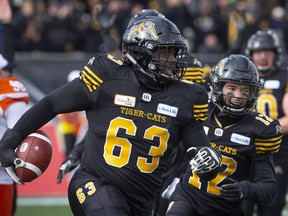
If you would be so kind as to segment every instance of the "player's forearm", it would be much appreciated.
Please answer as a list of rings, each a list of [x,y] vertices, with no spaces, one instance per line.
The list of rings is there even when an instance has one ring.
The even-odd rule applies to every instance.
[[[264,155],[259,156],[254,160],[253,165],[254,163],[253,172],[253,182],[244,181],[240,182],[244,189],[244,194],[245,198],[249,198],[263,204],[266,204],[272,202],[277,194],[278,190],[278,189],[275,172],[274,169],[274,164],[273,159],[271,154],[262,154]]]
[[[278,187],[276,182],[274,181],[269,181],[261,183],[252,183],[247,181],[243,181],[239,183],[242,187],[244,190],[244,197],[247,198],[251,199],[259,203],[263,204],[267,204],[272,202],[277,194],[278,190]]]
[[[84,146],[86,139],[87,133],[82,140],[74,146],[69,156],[70,158],[70,155],[79,159],[80,160],[82,156],[84,150]]]
[[[90,108],[90,101],[83,90],[83,85],[79,80],[75,80],[58,89],[55,90],[41,100],[27,111],[19,120],[13,128],[18,131],[21,135],[24,138],[31,133],[35,131],[44,125],[52,119],[57,115],[61,113],[66,113],[75,111],[84,110]]]

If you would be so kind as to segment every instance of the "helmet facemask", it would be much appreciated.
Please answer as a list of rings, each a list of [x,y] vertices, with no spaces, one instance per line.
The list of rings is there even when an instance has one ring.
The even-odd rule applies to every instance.
[[[233,86],[234,82],[228,81],[220,81],[220,84],[216,84],[217,86],[221,86],[220,89],[222,90],[217,91],[218,93],[216,106],[224,113],[225,113],[231,117],[236,116],[241,116],[254,109],[255,104],[259,91],[259,86],[255,86],[252,84],[248,84],[237,82],[234,83],[237,84],[235,85],[240,84],[245,87],[246,91],[244,91],[242,95],[240,97],[235,96],[233,92],[232,91],[228,91],[224,92],[224,88],[225,84],[229,85],[229,84]],[[215,99],[214,100],[216,103]]]
[[[186,53],[186,48],[185,46],[169,45],[156,45],[156,46],[153,50],[153,57],[151,61],[148,66],[148,70],[153,74],[155,75],[155,79],[156,79],[158,83],[165,83],[170,81],[171,80],[179,80],[183,77],[185,70],[186,66],[186,62],[183,61],[183,58]]]
[[[214,104],[218,107],[220,111],[232,117],[235,116],[241,116],[254,109],[255,103],[258,96],[261,84],[259,78],[256,67],[249,59],[244,56],[240,55],[232,55],[222,60],[213,68],[212,75],[212,90],[211,99]],[[223,89],[226,83],[231,83],[233,90],[233,84],[237,85],[241,84],[244,90],[241,96],[235,97],[232,91],[228,91],[223,93]]]

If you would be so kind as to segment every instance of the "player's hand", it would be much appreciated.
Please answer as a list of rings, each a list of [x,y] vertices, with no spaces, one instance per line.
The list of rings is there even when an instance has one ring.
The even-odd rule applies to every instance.
[[[236,202],[240,201],[243,197],[244,195],[243,190],[241,187],[241,186],[238,181],[235,180],[230,178],[226,178],[224,181],[224,183],[221,187],[220,192],[220,196],[224,198],[227,202]]]
[[[59,184],[61,183],[63,178],[65,174],[70,172],[77,167],[80,163],[80,159],[72,156],[69,156],[67,160],[63,161],[63,163],[61,165],[58,173],[57,182]]]
[[[15,166],[6,167],[5,170],[9,176],[10,176],[13,181],[19,184],[25,185],[24,184],[24,182],[18,177],[16,173],[15,168],[22,167],[24,167],[26,163],[26,162],[18,158],[17,157],[14,161],[14,164]]]
[[[22,160],[18,158],[16,158],[16,155],[15,150],[11,149],[8,149],[0,148],[0,157],[2,168],[3,166],[5,170],[12,180],[19,184],[23,184],[24,186],[24,182],[21,180],[20,179],[16,173],[15,168],[19,167],[23,167],[25,166],[25,162]],[[1,141],[0,144],[1,146]]]
[[[210,147],[204,147],[197,151],[197,148],[193,147],[192,147],[187,150],[187,151],[190,155],[194,156],[191,160],[190,162],[191,170],[196,172],[198,174],[202,174],[210,172],[220,167],[221,163],[221,158],[222,158],[221,154],[218,149]]]
[[[0,158],[1,166],[5,168],[6,173],[12,178],[12,180],[19,184],[25,184],[19,178],[16,173],[15,168],[16,167],[21,167],[25,166],[25,162],[18,158],[16,158],[16,154],[15,149],[20,143],[22,140],[22,138],[18,132],[12,129],[7,129],[2,138],[0,141]]]

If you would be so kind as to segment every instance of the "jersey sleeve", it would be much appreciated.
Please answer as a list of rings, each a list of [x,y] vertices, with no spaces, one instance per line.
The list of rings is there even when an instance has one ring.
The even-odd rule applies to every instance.
[[[258,154],[275,153],[279,151],[279,149],[282,139],[283,134],[283,130],[278,121],[265,116],[265,120],[262,115],[257,115],[256,119],[261,121],[267,126],[266,129],[261,132],[255,139],[255,146],[256,154]]]
[[[186,80],[191,82],[195,82],[201,84],[203,84],[205,81],[203,68],[202,63],[198,58],[191,56],[186,56],[185,59],[187,62],[188,63],[184,76],[183,75],[183,80]]]
[[[195,120],[196,121],[200,121],[204,122],[207,118],[208,106],[208,96],[206,91],[201,85],[201,91],[199,91],[199,93],[194,105],[193,106],[193,117]]]
[[[91,58],[88,62],[84,67],[80,74],[80,79],[86,86],[89,92],[91,92],[96,91],[112,74],[110,69],[109,71],[109,66],[111,66],[111,64],[116,64],[121,65],[124,63],[120,60],[119,60],[108,54],[98,54]]]
[[[199,89],[195,89],[195,94],[191,100],[192,102],[193,100],[192,109],[192,117],[189,123],[182,128],[182,140],[186,151],[189,147],[196,146],[210,146],[209,141],[206,135],[204,130],[203,123],[207,118],[208,106],[208,96],[206,91],[203,86],[196,84],[200,87]]]
[[[253,178],[252,182],[246,180],[242,181],[239,183],[241,186],[243,190],[245,195],[244,196],[245,198],[249,198],[263,204],[271,203],[274,200],[278,190],[275,172],[273,166],[274,165],[272,156],[270,153],[269,155],[265,154],[267,155],[262,155],[257,158],[253,163]]]

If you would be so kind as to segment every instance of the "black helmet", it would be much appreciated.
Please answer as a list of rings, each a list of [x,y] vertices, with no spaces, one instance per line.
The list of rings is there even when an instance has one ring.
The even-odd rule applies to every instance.
[[[145,18],[149,16],[158,17],[166,18],[165,17],[162,13],[161,13],[158,11],[154,9],[144,9],[142,10],[132,17],[129,21],[127,28],[130,28],[135,22]]]
[[[252,53],[253,51],[262,50],[274,50],[276,54],[276,56],[274,64],[277,68],[281,65],[282,55],[283,50],[282,49],[282,45],[280,39],[276,33],[271,30],[259,30],[249,38],[246,49],[245,50],[245,54],[251,58]],[[258,68],[259,72],[265,73],[266,72],[271,71],[272,68],[268,68],[262,69],[263,68]]]
[[[187,51],[187,49],[180,32],[176,25],[167,19],[162,17],[154,17],[150,16],[137,21],[130,25],[124,34],[123,39],[123,50],[124,60],[130,63],[139,71],[145,74],[145,79],[151,80],[155,83],[160,84],[166,84],[170,80],[180,80],[184,74],[184,70],[186,66],[186,62],[182,61]],[[160,61],[159,56],[155,56],[155,51],[159,51],[165,49],[167,53],[174,52],[175,62],[168,59]],[[171,71],[168,76],[165,71]]]
[[[212,90],[211,99],[214,104],[223,112],[232,116],[237,116],[245,114],[253,109],[261,86],[260,81],[256,67],[248,58],[242,55],[231,55],[228,57],[223,59],[214,66],[212,70]],[[239,107],[235,108],[224,103],[222,90],[225,83],[229,82],[243,84],[250,86],[250,91],[249,96],[247,102],[245,106],[240,108]]]

